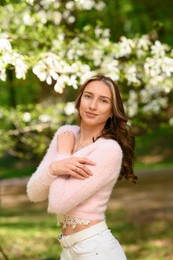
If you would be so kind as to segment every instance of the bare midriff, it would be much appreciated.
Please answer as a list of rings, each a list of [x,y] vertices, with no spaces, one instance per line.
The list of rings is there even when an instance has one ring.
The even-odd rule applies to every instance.
[[[76,224],[76,227],[74,228],[70,225],[66,225],[68,226],[64,229],[62,229],[62,234],[66,236],[72,234],[83,230],[96,224],[100,222],[100,220],[94,220],[96,221],[91,221],[90,223],[86,225],[82,224]]]

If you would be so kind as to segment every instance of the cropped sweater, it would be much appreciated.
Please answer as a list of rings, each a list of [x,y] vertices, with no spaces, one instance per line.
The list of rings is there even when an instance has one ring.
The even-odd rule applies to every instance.
[[[119,144],[115,140],[102,138],[97,139],[96,141],[89,145],[84,147],[71,155],[67,154],[62,154],[57,151],[57,135],[65,131],[72,131],[76,138],[79,133],[80,127],[73,125],[64,125],[56,132],[44,157],[37,169],[30,179],[27,185],[27,193],[30,200],[36,202],[43,201],[48,199],[48,212],[57,214],[58,224],[62,223],[65,228],[68,225],[72,225],[74,229],[77,223],[87,224],[94,220],[101,220],[105,219],[105,213],[110,196],[114,185],[119,177],[122,161],[122,151]],[[70,176],[65,175],[53,176],[49,173],[49,166],[51,162],[71,157],[85,157],[95,162],[95,165],[86,165],[92,171],[93,175],[83,180]]]

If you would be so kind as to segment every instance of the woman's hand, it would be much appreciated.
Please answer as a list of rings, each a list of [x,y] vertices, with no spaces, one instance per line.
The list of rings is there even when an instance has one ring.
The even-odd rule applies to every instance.
[[[75,138],[74,133],[71,131],[66,131],[58,135],[57,140],[58,141],[57,148],[59,153],[72,154],[73,148],[74,150]]]
[[[52,162],[49,167],[50,174],[57,176],[64,175],[72,176],[79,179],[84,179],[89,177],[93,175],[86,165],[94,165],[96,164],[92,161],[86,158],[75,157],[71,157],[71,158],[64,159],[59,161]]]

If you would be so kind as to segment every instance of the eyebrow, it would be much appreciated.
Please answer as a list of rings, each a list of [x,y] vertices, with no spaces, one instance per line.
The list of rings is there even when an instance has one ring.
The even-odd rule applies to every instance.
[[[106,96],[100,96],[101,98],[105,98],[110,100],[111,102],[111,98],[110,98]],[[93,94],[93,93],[88,91],[84,91],[83,94],[86,93],[94,95]]]

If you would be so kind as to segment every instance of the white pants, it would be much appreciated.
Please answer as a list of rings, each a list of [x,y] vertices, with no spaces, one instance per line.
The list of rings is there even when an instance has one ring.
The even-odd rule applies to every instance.
[[[123,250],[121,246],[118,241],[114,237],[109,229],[106,229],[105,231],[98,233],[98,234],[79,242],[74,245],[70,247],[63,248],[63,249],[60,260],[125,260],[127,259]]]

